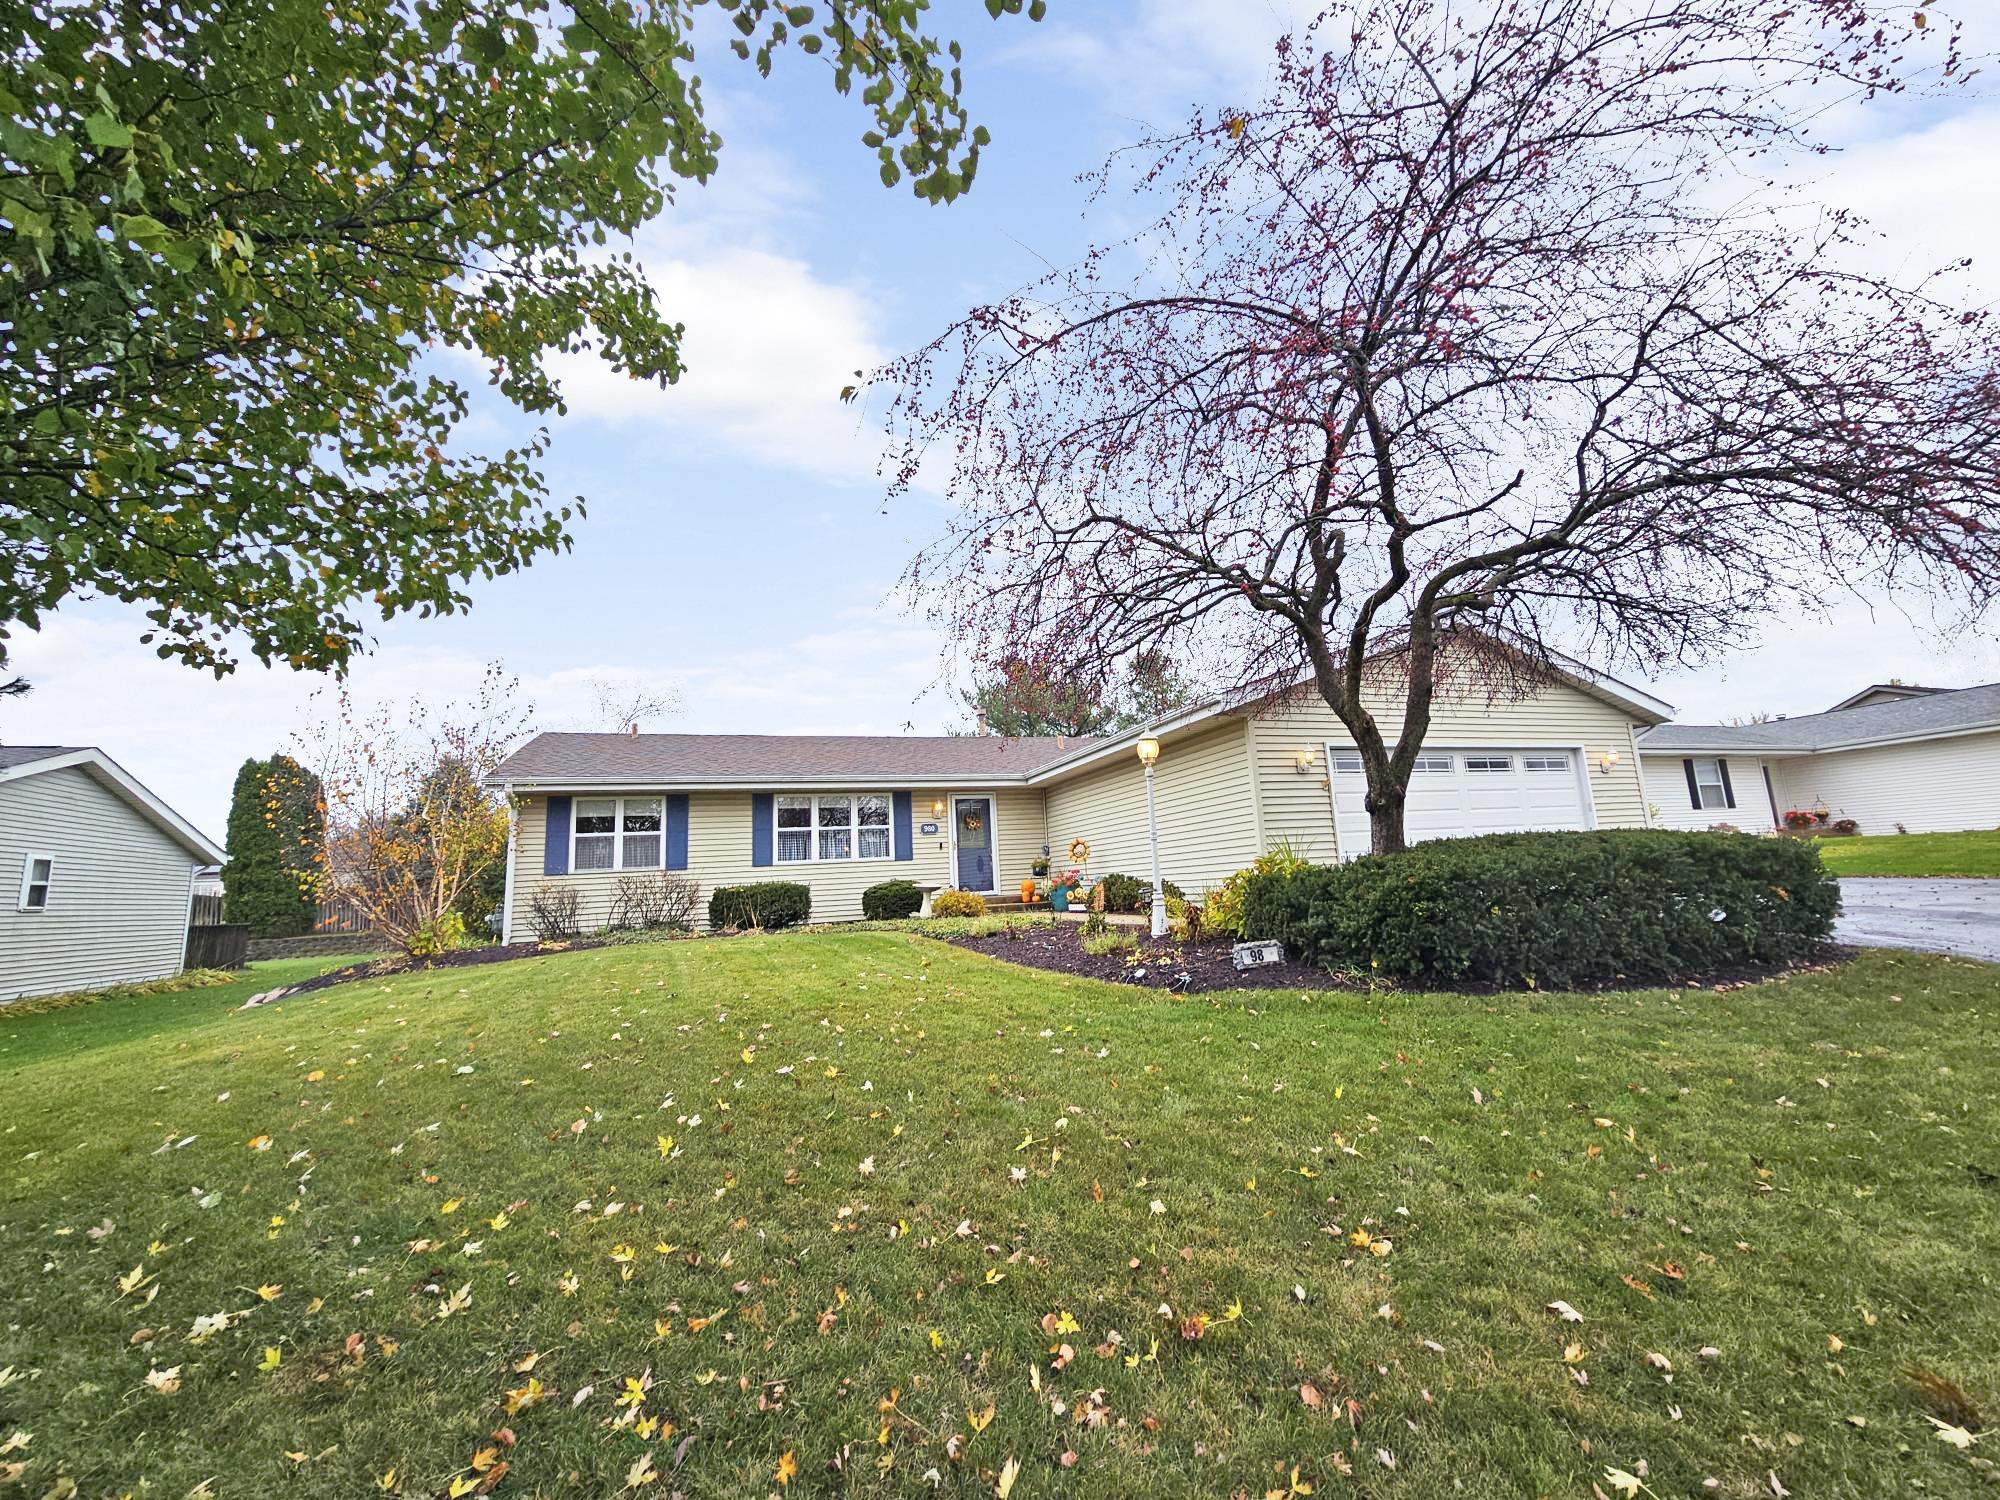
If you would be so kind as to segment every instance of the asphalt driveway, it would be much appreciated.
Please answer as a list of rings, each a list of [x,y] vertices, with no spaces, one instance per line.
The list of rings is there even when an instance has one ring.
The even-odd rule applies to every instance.
[[[1951,954],[2000,963],[2000,879],[1852,877],[1840,880],[1844,911],[1835,928],[1836,940],[1860,945],[1900,947]]]

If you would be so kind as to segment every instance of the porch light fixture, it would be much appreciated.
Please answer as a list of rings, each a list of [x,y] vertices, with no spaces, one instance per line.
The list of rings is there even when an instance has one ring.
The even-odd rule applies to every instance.
[[[1608,774],[1620,763],[1621,755],[1615,750],[1610,750],[1602,753],[1598,758],[1600,771]]]
[[[935,798],[931,805],[931,813],[934,818],[941,818],[945,809],[945,805],[943,799]]]
[[[1136,751],[1143,767],[1146,787],[1152,874],[1152,889],[1150,915],[1150,936],[1156,940],[1165,936],[1167,931],[1166,910],[1159,862],[1157,816],[1154,779],[1154,766],[1160,754],[1160,744],[1156,738],[1144,737],[1137,742]]]
[[[1295,753],[1295,770],[1300,775],[1310,774],[1316,759],[1315,752],[1309,748],[1302,748]]]

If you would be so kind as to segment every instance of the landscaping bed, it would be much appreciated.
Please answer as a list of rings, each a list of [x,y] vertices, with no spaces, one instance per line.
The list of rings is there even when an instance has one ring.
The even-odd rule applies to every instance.
[[[607,938],[583,938],[549,946],[535,941],[453,949],[420,960],[400,954],[386,955],[379,959],[356,963],[311,976],[286,986],[278,993],[253,998],[261,1000],[308,993],[361,979],[380,978],[421,971],[477,967],[564,952],[582,951],[607,945]]]
[[[1232,941],[1189,943],[1142,940],[1137,949],[1096,955],[1085,951],[1081,925],[1074,923],[1014,926],[997,934],[947,936],[945,942],[1028,967],[1127,984],[1190,993],[1237,989],[1323,990],[1355,986],[1323,969],[1291,958],[1280,963],[1238,971],[1232,960]]]
[[[1009,962],[1053,972],[1184,993],[1248,989],[1311,991],[1419,988],[1382,979],[1371,980],[1353,971],[1332,971],[1290,956],[1283,963],[1236,971],[1229,940],[1191,944],[1142,941],[1137,950],[1099,955],[1086,952],[1078,924],[1064,924],[1013,927],[998,933],[942,935],[945,942]],[[1662,986],[1713,989],[1735,988],[1790,974],[1818,972],[1853,959],[1858,949],[1828,942],[1785,961],[1733,963],[1649,981]],[[1521,987],[1468,981],[1452,987],[1458,993],[1490,995]],[[1588,992],[1632,986],[1612,984],[1579,987]]]

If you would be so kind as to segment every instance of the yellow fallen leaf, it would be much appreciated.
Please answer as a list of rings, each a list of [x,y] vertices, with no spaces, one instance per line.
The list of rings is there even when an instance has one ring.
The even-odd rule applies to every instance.
[[[788,1449],[779,1459],[774,1472],[774,1478],[779,1485],[787,1487],[800,1470],[793,1452]]]

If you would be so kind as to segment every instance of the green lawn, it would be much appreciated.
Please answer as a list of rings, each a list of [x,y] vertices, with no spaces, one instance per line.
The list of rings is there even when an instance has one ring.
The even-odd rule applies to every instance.
[[[2000,1410],[2000,969],[1879,951],[1838,972],[1731,991],[1477,998],[1261,994],[1182,1000],[1025,971],[893,932],[638,945],[347,986],[244,1015],[218,990],[0,1022],[0,1463],[25,1463],[23,1493],[337,1496],[452,1493],[767,1495],[790,1453],[792,1495],[994,1495],[1087,1496],[1201,1496],[1316,1494],[1582,1496],[1643,1464],[1657,1495],[1845,1495],[1964,1492],[1991,1475],[2000,1436],[1961,1450],[1940,1438],[1902,1371],[1921,1364]]]
[[[1840,876],[2000,877],[2000,829],[1940,833],[1869,835],[1818,840],[1826,866]]]

